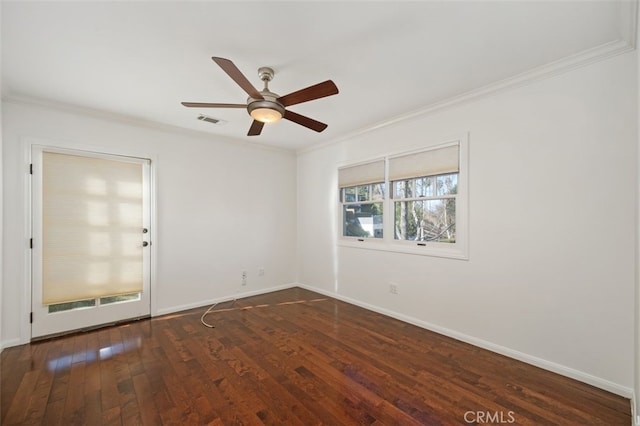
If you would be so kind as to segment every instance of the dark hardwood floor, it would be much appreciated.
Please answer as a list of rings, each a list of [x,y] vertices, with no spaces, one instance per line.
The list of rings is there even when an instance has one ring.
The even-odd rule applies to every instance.
[[[1,357],[1,425],[29,424],[62,425],[139,424],[148,425],[232,425],[236,424],[315,425],[371,424],[404,425],[521,424],[550,425],[631,425],[629,400],[579,382],[309,291],[295,288],[218,305],[219,310],[206,318],[217,327],[210,329],[199,324],[203,308],[6,349]]]

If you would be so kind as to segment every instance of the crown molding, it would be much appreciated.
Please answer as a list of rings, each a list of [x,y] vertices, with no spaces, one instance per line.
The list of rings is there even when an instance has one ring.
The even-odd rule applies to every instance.
[[[229,136],[224,136],[167,124],[140,118],[112,112],[90,108],[82,107],[71,104],[12,93],[7,94],[3,93],[1,99],[3,103],[9,103],[18,105],[29,106],[65,112],[76,115],[115,122],[119,124],[145,128],[166,133],[172,133],[197,138],[211,140],[217,143],[228,143],[237,146],[244,146],[294,155],[295,155],[295,150],[268,145],[260,144]]]
[[[369,133],[376,130],[419,117],[438,112],[442,110],[487,97],[503,91],[528,85],[538,81],[556,76],[578,68],[590,65],[634,50],[636,45],[629,40],[635,40],[637,28],[637,20],[634,18],[632,28],[633,36],[628,39],[618,39],[541,66],[484,86],[425,106],[413,111],[393,117],[383,122],[372,125],[336,138],[297,150],[298,155],[325,148]],[[636,0],[630,3],[630,7],[637,8],[638,1]]]

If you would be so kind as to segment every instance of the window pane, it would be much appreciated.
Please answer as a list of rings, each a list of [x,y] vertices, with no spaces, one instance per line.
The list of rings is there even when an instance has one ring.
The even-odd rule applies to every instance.
[[[355,202],[356,200],[356,187],[343,188],[344,194],[343,202]]]
[[[437,195],[439,196],[443,195],[456,194],[457,192],[457,181],[458,173],[454,174],[450,174],[437,176]]]
[[[415,193],[414,198],[424,197],[432,197],[436,194],[434,193],[435,181],[435,177],[422,177],[414,179],[415,183]]]
[[[414,196],[416,197],[420,197],[424,195],[425,178],[415,178],[414,181],[415,192]]]
[[[422,177],[393,182],[394,191],[393,195],[394,199],[409,198],[431,197],[454,194],[457,193],[457,174],[452,174],[437,176]]]
[[[131,294],[121,295],[114,296],[100,297],[100,304],[103,305],[114,303],[129,301],[135,301],[140,300],[140,293],[135,293]]]
[[[394,209],[395,239],[401,240],[447,242],[454,243],[456,238],[455,231],[455,199],[439,199],[435,200],[413,201],[405,201],[395,202]]]
[[[372,191],[372,201],[382,201],[384,198],[384,189],[385,185],[384,183],[381,183],[377,184],[373,184],[371,185]]]
[[[364,185],[362,186],[358,186],[357,189],[357,201],[369,201],[370,199],[370,185]]]
[[[353,202],[382,201],[384,198],[385,183],[377,183],[375,184],[361,185],[352,187],[342,188],[342,202],[348,203]]]
[[[61,303],[48,305],[48,313],[60,312],[65,311],[90,307],[94,307],[96,303],[96,299],[90,299],[86,300],[83,300],[71,302]]]
[[[415,179],[407,179],[409,180],[405,180],[405,190],[406,198],[411,198],[416,196],[415,189]]]
[[[406,197],[405,186],[405,181],[396,181],[392,183],[393,187],[393,197],[396,198],[404,198]]]
[[[431,197],[435,196],[436,178],[432,176],[430,177],[421,178],[424,179],[423,189],[423,193],[419,195],[421,196],[427,197]]]
[[[367,203],[365,204],[356,204],[343,206],[343,236],[374,238],[383,238],[383,207],[382,203]]]

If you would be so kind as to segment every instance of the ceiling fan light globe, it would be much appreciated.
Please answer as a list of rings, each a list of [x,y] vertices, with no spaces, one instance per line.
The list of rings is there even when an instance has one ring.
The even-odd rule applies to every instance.
[[[250,114],[252,118],[258,121],[265,123],[270,123],[278,121],[282,118],[282,114],[278,111],[274,109],[268,108],[257,108],[252,110]]]
[[[266,100],[258,100],[250,102],[247,107],[248,112],[254,120],[266,123],[272,123],[278,121],[283,118],[285,111],[284,107],[275,101],[264,99]]]

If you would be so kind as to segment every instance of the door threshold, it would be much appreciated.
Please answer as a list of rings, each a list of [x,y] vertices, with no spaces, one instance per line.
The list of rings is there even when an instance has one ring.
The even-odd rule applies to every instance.
[[[143,315],[145,316],[136,317],[123,320],[96,325],[94,326],[76,329],[63,332],[46,335],[33,338],[30,339],[30,343],[35,343],[45,341],[53,340],[59,338],[68,337],[74,335],[86,333],[105,328],[119,326],[130,323],[151,318],[151,315]]]

